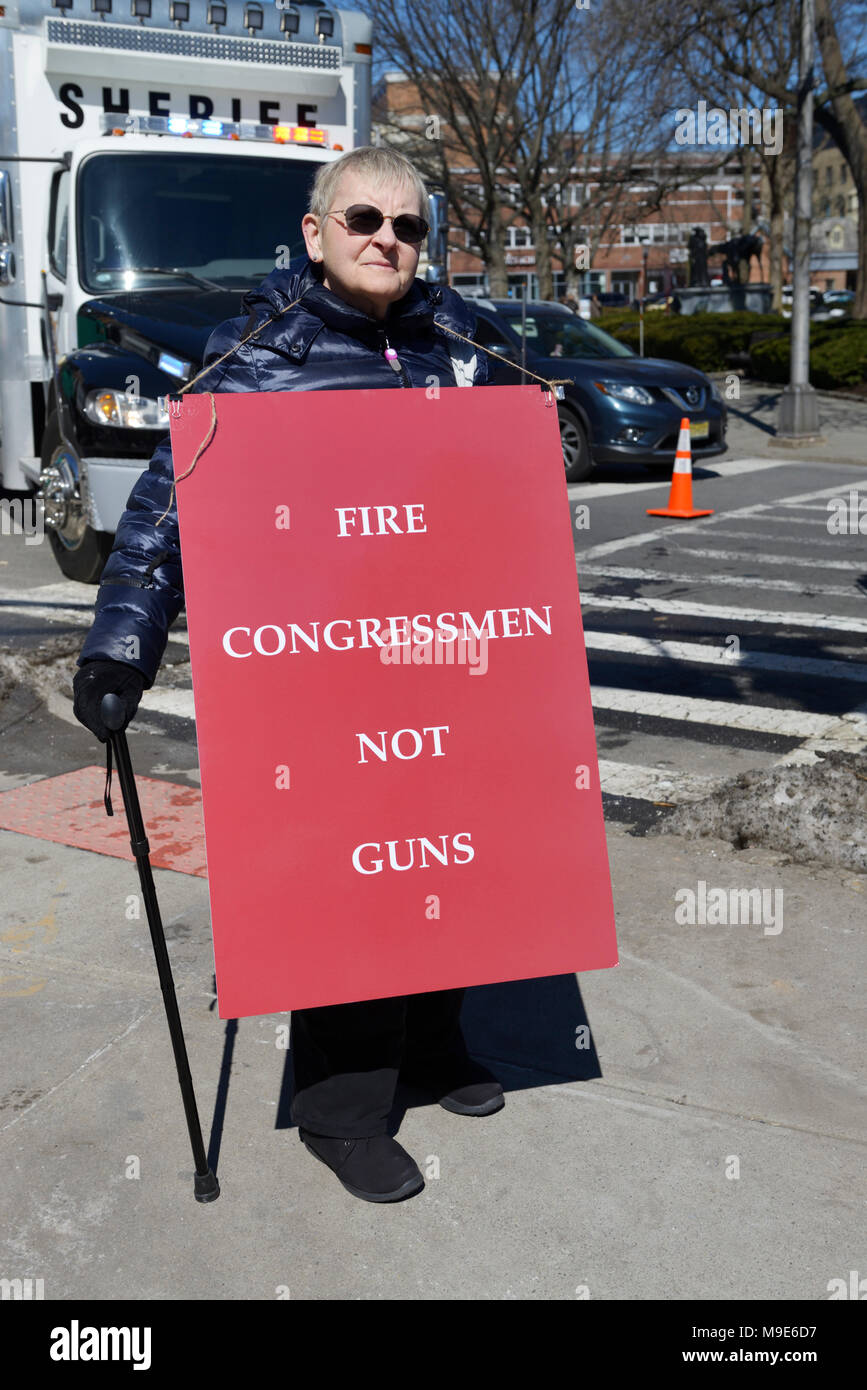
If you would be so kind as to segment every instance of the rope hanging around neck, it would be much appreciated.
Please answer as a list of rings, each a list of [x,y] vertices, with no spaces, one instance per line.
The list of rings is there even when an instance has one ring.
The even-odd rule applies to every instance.
[[[558,397],[556,387],[568,385],[571,379],[547,379],[533,372],[528,368],[511,362],[486,346],[444,324],[435,324],[443,331],[471,345],[539,382],[548,388],[554,397]],[[301,301],[306,294],[306,290],[300,296],[243,337],[239,342],[203,369],[176,394],[181,395],[188,391],[197,381],[231,356],[269,325],[281,317]],[[171,483],[169,504],[155,524],[160,525],[170,511],[174,497],[175,481],[179,482],[191,474],[201,456],[212,441],[216,431],[217,421],[214,393],[208,391],[211,407],[211,419],[208,431],[198,448],[191,464],[185,472]]]

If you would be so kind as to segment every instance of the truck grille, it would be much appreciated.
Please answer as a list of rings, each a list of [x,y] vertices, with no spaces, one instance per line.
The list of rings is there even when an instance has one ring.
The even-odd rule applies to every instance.
[[[49,43],[63,47],[86,47],[139,53],[166,54],[221,60],[236,63],[258,63],[280,68],[313,68],[335,70],[340,68],[341,48],[335,44],[310,44],[243,39],[211,34],[151,29],[92,22],[47,19],[47,38]]]

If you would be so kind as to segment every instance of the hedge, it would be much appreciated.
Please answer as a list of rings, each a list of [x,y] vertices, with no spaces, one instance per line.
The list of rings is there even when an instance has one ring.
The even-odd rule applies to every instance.
[[[645,313],[644,356],[666,358],[696,367],[705,372],[721,372],[741,367],[751,376],[770,382],[785,382],[789,380],[790,322],[775,314],[763,315],[743,312],[727,314],[666,315],[657,310]],[[846,319],[811,324],[810,381],[820,389],[851,387],[867,381],[867,321]],[[633,311],[607,312],[594,323],[637,352],[639,345],[639,318]]]
[[[867,380],[867,322],[860,320],[845,320],[836,324],[816,324],[811,326],[810,345],[810,382],[819,389],[831,389],[857,386]],[[789,334],[784,339],[764,342],[754,346],[751,353],[751,374],[769,382],[785,382],[789,380],[790,361]]]

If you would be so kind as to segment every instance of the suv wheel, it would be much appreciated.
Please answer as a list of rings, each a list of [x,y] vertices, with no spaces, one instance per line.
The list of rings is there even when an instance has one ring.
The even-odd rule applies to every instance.
[[[569,408],[559,405],[558,409],[561,443],[563,454],[566,482],[573,483],[586,480],[592,473],[594,467],[585,430],[578,418]]]

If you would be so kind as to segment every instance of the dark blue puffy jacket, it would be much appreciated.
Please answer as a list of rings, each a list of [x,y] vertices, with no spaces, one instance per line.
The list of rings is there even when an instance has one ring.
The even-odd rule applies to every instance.
[[[208,338],[203,362],[206,368],[272,315],[287,310],[253,339],[203,375],[191,390],[240,392],[425,387],[436,377],[440,386],[483,385],[489,381],[487,356],[446,332],[450,328],[474,338],[475,313],[454,290],[415,279],[406,295],[392,306],[382,323],[349,305],[321,284],[322,269],[303,255],[284,269],[276,270],[241,300],[248,313],[221,323]],[[173,474],[170,437],[166,436],[132,489],[100,581],[93,623],[76,664],[96,659],[120,660],[139,669],[149,690],[162,662],[169,628],[184,604],[176,499],[158,528],[154,524],[169,504]],[[396,349],[402,370],[397,374],[383,354],[387,345]],[[302,303],[287,309],[301,295]]]

